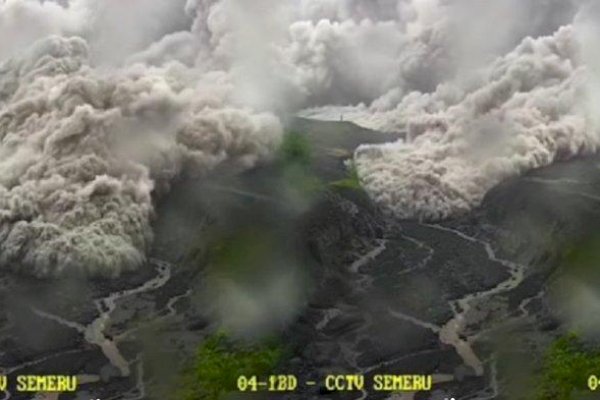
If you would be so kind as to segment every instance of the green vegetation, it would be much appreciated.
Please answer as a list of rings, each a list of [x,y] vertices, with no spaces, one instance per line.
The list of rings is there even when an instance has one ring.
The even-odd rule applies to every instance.
[[[589,375],[600,374],[600,350],[586,348],[575,334],[569,334],[555,341],[548,350],[544,358],[534,400],[573,400],[580,399],[589,394],[587,383]]]
[[[598,398],[598,392],[591,392],[588,387],[588,378],[592,375],[600,376],[600,347],[587,345],[576,333],[570,333],[555,340],[544,353],[541,363],[536,365],[536,371],[532,377],[534,383],[530,386],[531,392],[525,397],[529,400],[578,400]],[[555,245],[553,251],[560,267],[551,279],[549,290],[553,299],[563,305],[572,304],[576,307],[579,302],[577,295],[583,284],[596,288],[600,281],[600,236],[596,235],[582,236],[574,235]],[[569,321],[570,329],[587,331],[586,326],[587,320],[584,316],[573,318]],[[586,307],[582,303],[579,307]]]
[[[266,229],[259,227],[248,227],[239,230],[234,233],[219,237],[211,244],[209,252],[209,258],[211,266],[211,275],[221,278],[227,278],[234,279],[237,277],[245,277],[252,276],[269,260],[272,255],[273,249],[277,249],[276,238]]]
[[[357,170],[357,169],[354,163],[351,163],[348,169],[348,175],[346,178],[330,183],[330,186],[335,188],[342,189],[346,189],[357,190],[362,191],[363,190]]]
[[[287,186],[291,191],[292,197],[300,195],[304,197],[310,197],[321,192],[325,187],[321,179],[316,176],[306,168],[297,165],[293,165],[283,169],[283,179]]]
[[[285,135],[284,139],[279,151],[278,159],[282,169],[284,179],[293,190],[304,194],[313,194],[325,190],[327,186],[336,189],[345,189],[361,191],[363,190],[356,167],[352,162],[347,169],[347,176],[343,179],[332,182],[326,185],[317,177],[310,170],[313,160],[313,152],[307,136],[299,133],[291,132]]]
[[[222,333],[217,333],[206,339],[199,348],[192,366],[184,374],[183,389],[176,395],[177,399],[188,400],[222,400],[229,394],[236,391],[236,383],[239,375],[256,375],[263,376],[271,374],[284,355],[281,346],[272,343],[261,345],[248,345],[233,341]]]
[[[600,284],[600,236],[594,235],[583,240],[579,239],[574,243],[567,245],[561,256],[561,265],[565,267],[562,272],[571,278],[579,279],[590,284]]]
[[[295,164],[296,165],[309,166],[311,163],[313,158],[313,154],[310,142],[306,136],[302,134],[294,132],[290,132],[284,136],[283,141],[279,150],[279,154],[278,158],[281,163],[285,165]]]
[[[314,173],[311,169],[313,158],[313,152],[310,141],[306,135],[294,132],[290,132],[285,135],[280,149],[278,158],[281,169],[282,177],[287,186],[295,196],[300,195],[307,195],[311,196],[322,191],[325,187],[322,181]]]

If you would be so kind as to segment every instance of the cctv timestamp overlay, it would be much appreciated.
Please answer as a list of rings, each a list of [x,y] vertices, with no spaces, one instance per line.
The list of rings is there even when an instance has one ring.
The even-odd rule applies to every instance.
[[[410,392],[431,391],[433,384],[433,376],[429,375],[375,375],[367,379],[364,375],[356,374],[349,375],[328,375],[321,380],[317,381],[300,381],[295,375],[272,375],[265,377],[259,377],[255,375],[247,376],[243,375],[238,377],[237,382],[237,389],[241,392],[292,392],[297,390],[300,386],[307,387],[324,387],[327,391],[350,392],[369,390],[387,392],[394,392],[401,391]]]

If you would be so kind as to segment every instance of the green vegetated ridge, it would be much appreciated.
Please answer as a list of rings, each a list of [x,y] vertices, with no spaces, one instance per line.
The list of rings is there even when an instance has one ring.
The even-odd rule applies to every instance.
[[[268,229],[259,229],[259,227],[244,227],[232,234],[228,235],[218,236],[213,242],[209,251],[210,267],[211,276],[221,279],[225,278],[229,279],[246,278],[255,274],[256,271],[267,264],[272,255],[273,249],[278,249],[278,245],[276,239]]]
[[[320,193],[325,187],[322,181],[316,176],[312,170],[312,166],[314,161],[314,153],[308,137],[302,133],[292,132],[288,132],[285,136],[279,150],[277,158],[277,163],[285,183],[294,192],[299,195],[310,196]]]
[[[284,165],[297,164],[308,166],[313,162],[313,152],[310,141],[306,135],[296,132],[287,132],[284,137],[278,152],[278,161]]]
[[[357,169],[354,163],[352,162],[348,164],[347,177],[343,179],[336,181],[332,182],[330,185],[335,188],[344,189],[349,189],[353,190],[362,191],[363,190],[358,173]]]
[[[600,235],[593,235],[583,240],[577,240],[573,243],[568,244],[562,253],[560,261],[562,267],[560,273],[570,278],[574,278],[590,284],[596,284],[600,285],[600,260]]]
[[[320,192],[328,188],[335,189],[342,189],[363,191],[356,167],[353,162],[349,162],[347,168],[347,175],[345,178],[325,184],[322,180],[317,177],[311,169],[314,161],[314,153],[308,136],[301,133],[294,132],[290,132],[285,135],[277,158],[282,169],[285,180],[295,188],[305,193],[315,193]]]
[[[251,375],[264,376],[274,372],[277,367],[288,355],[283,345],[271,339],[251,343],[233,339],[224,332],[217,332],[205,338],[183,372],[179,391],[175,391],[174,396],[177,400],[222,400],[237,392],[236,383],[239,375]],[[259,270],[268,266],[272,251],[280,247],[277,242],[277,237],[266,227],[243,226],[233,232],[214,232],[209,242],[199,251],[209,264],[208,277],[238,281],[246,281]],[[352,164],[348,170],[348,177],[338,181],[326,183],[314,173],[315,156],[308,136],[300,133],[291,132],[286,134],[276,157],[275,165],[284,184],[296,194],[311,197],[328,189],[360,189],[360,183],[355,169]]]
[[[556,340],[549,348],[544,356],[533,400],[576,400],[598,398],[600,395],[591,393],[588,387],[588,378],[592,375],[600,375],[600,349],[586,347],[576,334],[568,334]]]
[[[267,341],[261,344],[250,344],[232,340],[225,333],[219,332],[208,337],[200,346],[191,365],[187,369],[184,374],[182,387],[176,395],[177,400],[223,400],[230,394],[236,392],[236,383],[240,375],[252,376],[253,375],[264,376],[272,373],[284,356],[284,351],[281,345],[272,341]]]
[[[549,347],[544,354],[536,381],[533,400],[583,400],[600,398],[600,391],[592,392],[588,387],[588,378],[592,375],[600,376],[600,347],[589,345],[576,333],[569,333],[555,340]],[[593,235],[584,239],[579,238],[575,241],[566,245],[559,255],[560,270],[558,279],[553,285],[558,293],[566,292],[571,281],[581,281],[594,286],[600,283],[600,236]]]
[[[283,345],[273,338],[251,341],[235,339],[223,331],[218,331],[205,338],[183,371],[180,388],[174,395],[173,400],[222,400],[237,392],[236,384],[240,375],[253,376],[268,376],[286,356]],[[277,240],[268,229],[261,230],[257,227],[244,227],[232,233],[220,235],[213,239],[208,250],[209,269],[206,279],[212,280],[211,285],[218,289],[220,280],[243,282],[247,283],[260,276],[257,272],[264,268],[268,268],[269,260],[273,258],[273,249],[278,249]]]

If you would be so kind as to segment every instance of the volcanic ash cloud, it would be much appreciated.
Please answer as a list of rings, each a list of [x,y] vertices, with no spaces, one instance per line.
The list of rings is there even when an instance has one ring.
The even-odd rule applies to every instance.
[[[87,43],[79,38],[50,37],[39,42],[28,51],[0,66],[0,264],[40,276],[53,276],[67,271],[114,276],[140,265],[152,238],[150,223],[153,211],[152,194],[166,190],[171,179],[182,172],[201,174],[225,162],[236,168],[246,168],[267,157],[277,145],[281,132],[280,122],[274,116],[231,106],[228,100],[230,86],[226,74],[215,72],[213,77],[201,76],[177,62],[157,69],[139,64],[103,72],[89,66]]]
[[[580,57],[574,28],[570,26],[559,29],[554,35],[535,39],[527,38],[513,51],[495,61],[478,80],[466,85],[448,83],[440,85],[434,93],[413,93],[405,96],[397,106],[389,110],[370,114],[369,118],[389,130],[407,127],[408,140],[381,146],[362,146],[356,151],[355,158],[359,174],[367,190],[375,200],[400,217],[427,219],[439,219],[466,212],[481,202],[487,191],[505,179],[535,168],[546,166],[555,161],[592,153],[598,150],[599,139],[595,125],[585,112],[586,86],[589,79],[584,66],[578,61]]]
[[[329,106],[337,121],[341,104],[346,119],[385,131],[409,130],[409,140],[380,146],[361,146],[354,157],[360,178],[371,197],[397,216],[436,219],[467,211],[478,204],[489,189],[506,178],[558,160],[596,151],[598,140],[589,117],[586,87],[586,69],[580,61],[573,27],[559,27],[572,22],[576,3],[559,0],[498,0],[482,6],[475,0],[287,0],[74,0],[66,1],[8,0],[0,3],[0,35],[11,40],[0,40],[0,265],[42,276],[74,272],[114,276],[140,265],[150,244],[153,200],[169,189],[169,182],[182,174],[203,174],[223,164],[234,170],[251,167],[270,156],[280,140],[282,128],[277,116],[312,107]],[[507,24],[496,24],[500,15]]]

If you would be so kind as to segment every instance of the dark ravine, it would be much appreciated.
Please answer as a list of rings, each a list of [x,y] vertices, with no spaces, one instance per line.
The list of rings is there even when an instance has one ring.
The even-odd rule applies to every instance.
[[[374,392],[338,394],[301,386],[295,394],[266,397],[294,399],[442,399],[449,396],[476,400],[508,398],[499,361],[498,331],[524,344],[514,351],[530,352],[532,356],[562,327],[546,297],[546,287],[557,267],[555,250],[562,242],[587,235],[600,225],[600,177],[597,157],[555,165],[506,182],[489,193],[480,207],[467,215],[435,224],[393,220],[372,204],[361,190],[331,189],[310,201],[307,208],[290,214],[268,180],[271,172],[254,171],[240,178],[221,178],[205,182],[183,182],[174,186],[172,193],[158,205],[155,244],[148,266],[117,281],[76,279],[44,282],[0,272],[0,368],[13,377],[19,374],[62,374],[86,376],[89,380],[77,395],[62,395],[59,399],[164,399],[176,385],[181,361],[189,358],[204,336],[215,329],[214,306],[204,294],[206,251],[216,226],[225,231],[256,220],[278,233],[289,232],[291,246],[300,249],[306,289],[303,305],[294,310],[277,329],[294,355],[279,368],[279,372],[298,375],[301,380],[318,380],[329,373],[389,373],[434,374],[437,382],[432,393],[398,396]],[[297,119],[291,128],[308,136],[314,150],[313,174],[326,183],[345,177],[344,161],[361,142],[387,142],[394,137],[361,129],[349,123],[326,123]],[[3,399],[28,399],[33,396],[13,393]]]

